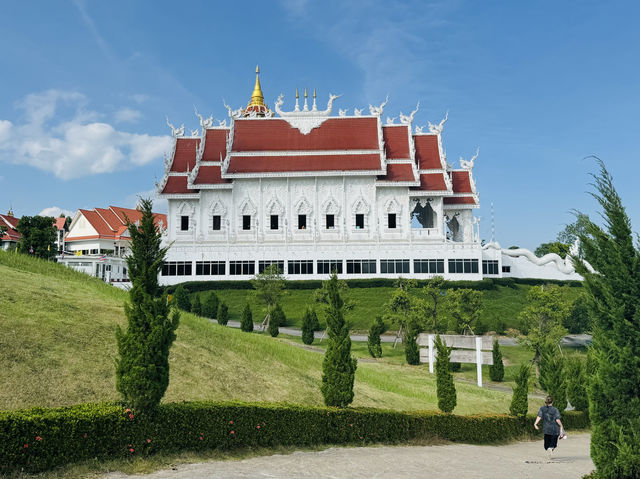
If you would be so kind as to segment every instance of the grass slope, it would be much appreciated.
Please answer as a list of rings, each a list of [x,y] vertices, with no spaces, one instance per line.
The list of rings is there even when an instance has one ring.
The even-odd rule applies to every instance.
[[[35,406],[55,406],[115,399],[114,361],[116,355],[115,326],[126,325],[122,305],[128,295],[95,279],[57,265],[18,255],[0,253],[0,329],[0,385],[0,409],[14,409]],[[287,339],[275,339],[256,333],[250,334],[218,325],[189,314],[183,314],[175,343],[171,351],[171,378],[165,401],[206,400],[278,401],[315,405],[323,404],[320,389],[322,354],[293,346]],[[361,361],[357,372],[354,405],[406,410],[436,409],[435,379],[425,366],[415,367],[390,363]],[[458,383],[458,406],[455,413],[507,412],[511,395]]]

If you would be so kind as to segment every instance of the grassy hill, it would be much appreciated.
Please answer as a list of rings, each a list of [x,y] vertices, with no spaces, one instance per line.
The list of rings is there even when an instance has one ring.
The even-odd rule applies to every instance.
[[[115,399],[114,359],[116,355],[115,325],[126,325],[122,306],[128,295],[95,279],[54,264],[15,254],[0,252],[0,385],[0,409],[14,409],[35,406],[54,406]],[[320,389],[322,354],[295,346],[286,338],[275,339],[257,333],[249,334],[215,324],[190,314],[183,314],[175,343],[171,351],[171,378],[165,401],[208,399],[212,400],[277,401],[317,405],[323,404]],[[415,409],[436,409],[435,379],[425,366],[413,367],[391,361],[361,361],[357,371],[354,405],[406,410]],[[455,413],[507,412],[511,394],[457,383],[458,403]]]

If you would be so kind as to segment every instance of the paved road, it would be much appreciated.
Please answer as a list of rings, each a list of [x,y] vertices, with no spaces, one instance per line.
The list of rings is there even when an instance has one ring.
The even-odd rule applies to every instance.
[[[542,446],[542,441],[513,443],[499,446],[481,446],[461,444],[433,446],[415,446],[344,448],[331,448],[317,452],[296,452],[291,454],[256,457],[239,461],[214,461],[206,463],[184,465],[142,476],[130,476],[120,473],[111,473],[105,477],[111,479],[137,478],[144,479],[165,479],[170,478],[187,479],[210,478],[215,479],[292,478],[351,478],[355,479],[388,478],[482,478],[501,479],[524,478],[566,479],[579,478],[592,471],[594,467],[589,455],[590,434],[578,434],[560,443],[552,461],[548,460]]]

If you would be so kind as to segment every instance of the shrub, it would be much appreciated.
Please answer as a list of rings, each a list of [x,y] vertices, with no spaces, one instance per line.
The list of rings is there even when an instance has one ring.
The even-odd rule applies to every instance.
[[[226,303],[222,302],[219,305],[219,307],[217,315],[217,320],[218,324],[225,326],[228,324],[229,315],[228,312],[228,306]]]
[[[504,367],[502,358],[502,354],[500,350],[498,341],[496,338],[494,341],[492,353],[493,364],[489,368],[490,377],[492,381],[501,382],[504,377]]]
[[[192,295],[191,304],[191,312],[199,316],[202,314],[202,307],[200,297],[200,295],[196,293]]]
[[[303,317],[302,328],[302,339],[303,343],[309,345],[313,343],[314,339],[314,327],[318,322],[317,317],[314,310],[307,308]]]
[[[279,326],[285,322],[286,318],[284,313],[280,305],[276,304],[270,316],[268,328],[269,333],[273,337],[277,337],[279,334]]]
[[[342,409],[278,404],[183,402],[160,404],[154,416],[133,415],[122,406],[113,403],[87,404],[64,408],[0,412],[0,464],[4,472],[24,471],[32,473],[79,461],[138,457],[150,454],[281,446],[310,446],[334,444],[360,445],[383,442],[388,443],[418,439],[439,438],[452,441],[484,444],[534,436],[533,417],[526,421],[504,415],[486,415],[460,416],[435,412],[407,412],[357,408]],[[565,412],[562,422],[569,431],[588,427],[588,417],[582,413]]]
[[[405,335],[405,357],[408,365],[420,365],[420,360],[419,349],[416,341],[419,330],[413,328],[409,328]]]
[[[584,360],[577,356],[568,357],[565,363],[565,367],[567,391],[567,399],[577,411],[588,411],[588,400],[586,388],[587,384],[586,365]]]
[[[379,358],[382,357],[382,353],[381,340],[380,338],[381,334],[385,332],[387,328],[381,317],[382,316],[377,316],[374,322],[371,326],[369,332],[367,344],[370,355],[375,358]]]
[[[245,332],[252,332],[254,329],[254,327],[250,305],[247,303],[243,311],[240,326],[241,330]]]
[[[219,301],[218,296],[212,291],[205,294],[202,303],[202,315],[210,319],[215,319],[217,315],[219,306]]]
[[[174,293],[174,300],[179,308],[185,311],[191,311],[191,301],[188,292],[183,285],[179,285],[176,289]]]
[[[457,403],[457,397],[455,387],[453,380],[453,376],[450,369],[450,354],[453,347],[448,347],[438,334],[435,341],[435,345],[437,353],[436,362],[436,380],[438,404],[439,409],[444,412],[449,413],[453,411]]]
[[[513,416],[525,418],[528,410],[528,396],[529,380],[531,373],[531,365],[525,363],[520,366],[515,379],[516,384],[513,390],[512,400],[510,406],[510,414]],[[565,427],[569,427],[566,424]]]

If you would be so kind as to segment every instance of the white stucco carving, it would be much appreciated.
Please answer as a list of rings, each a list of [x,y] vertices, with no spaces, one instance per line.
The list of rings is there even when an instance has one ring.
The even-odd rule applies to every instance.
[[[304,135],[308,134],[314,129],[319,127],[322,123],[328,119],[332,111],[333,102],[342,95],[330,94],[326,109],[321,111],[317,110],[314,94],[314,102],[311,110],[308,109],[307,101],[305,95],[305,104],[301,112],[298,107],[292,111],[286,112],[280,109],[284,102],[284,95],[280,94],[274,106],[275,110],[281,118],[288,122],[291,126],[298,129]]]

